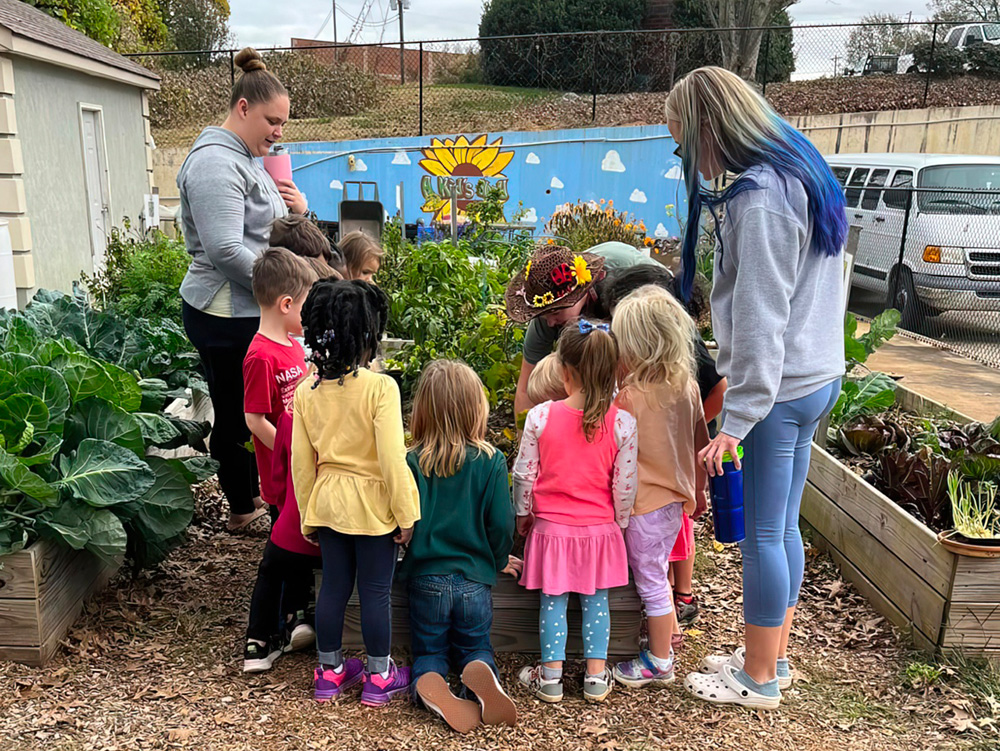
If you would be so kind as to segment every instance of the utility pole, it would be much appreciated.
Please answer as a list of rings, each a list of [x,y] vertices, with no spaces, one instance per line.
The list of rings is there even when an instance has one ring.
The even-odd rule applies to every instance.
[[[835,79],[838,74],[838,63],[840,58],[839,55],[835,55],[832,59],[834,66],[834,71],[833,75]]]
[[[337,42],[337,30],[336,7],[336,0],[332,0],[332,17],[333,39],[335,45]]]
[[[405,83],[404,44],[404,0],[398,0],[399,25],[400,47],[400,81],[401,85]]]

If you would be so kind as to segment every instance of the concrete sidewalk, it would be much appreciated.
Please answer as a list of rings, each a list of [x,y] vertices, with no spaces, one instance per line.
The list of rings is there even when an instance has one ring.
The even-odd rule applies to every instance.
[[[898,377],[903,385],[978,421],[990,422],[1000,415],[1000,371],[903,335],[897,335],[872,355],[866,363],[867,367]],[[865,325],[860,323],[859,330]]]

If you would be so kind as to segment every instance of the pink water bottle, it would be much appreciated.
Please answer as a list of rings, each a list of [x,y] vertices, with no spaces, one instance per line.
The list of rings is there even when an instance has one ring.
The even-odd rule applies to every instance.
[[[263,166],[265,170],[280,187],[280,180],[292,180],[292,171],[290,154],[286,153],[281,145],[274,147],[271,155],[263,157]]]

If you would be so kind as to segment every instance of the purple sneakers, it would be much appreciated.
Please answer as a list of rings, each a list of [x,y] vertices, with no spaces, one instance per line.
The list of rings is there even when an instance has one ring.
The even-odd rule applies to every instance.
[[[362,660],[352,658],[345,660],[343,670],[338,673],[331,669],[321,666],[316,668],[314,676],[314,697],[316,701],[322,702],[339,699],[345,691],[361,682],[365,674]]]
[[[365,671],[361,699],[361,703],[367,706],[376,707],[387,704],[395,696],[408,690],[410,683],[410,667],[397,667],[394,662],[390,661],[388,676],[384,678],[379,674],[373,674]]]
[[[653,684],[664,685],[674,681],[673,656],[671,652],[670,665],[668,669],[662,670],[654,663],[649,652],[643,649],[638,657],[628,661],[619,663],[613,669],[614,678],[620,683],[629,687],[638,688]]]

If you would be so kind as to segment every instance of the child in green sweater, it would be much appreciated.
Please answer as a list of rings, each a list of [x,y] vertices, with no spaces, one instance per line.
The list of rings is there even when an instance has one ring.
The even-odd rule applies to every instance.
[[[425,368],[416,389],[411,426],[414,443],[407,460],[419,489],[421,513],[399,573],[408,583],[413,662],[412,684],[420,703],[464,734],[481,723],[515,725],[517,710],[500,685],[490,639],[492,620],[492,589],[499,571],[517,576],[521,562],[509,556],[513,543],[514,515],[504,454],[485,441],[489,408],[480,379],[466,364],[455,361],[435,361]],[[463,694],[471,691],[478,703],[453,695],[446,680],[450,666],[449,655],[453,655],[464,685]]]

